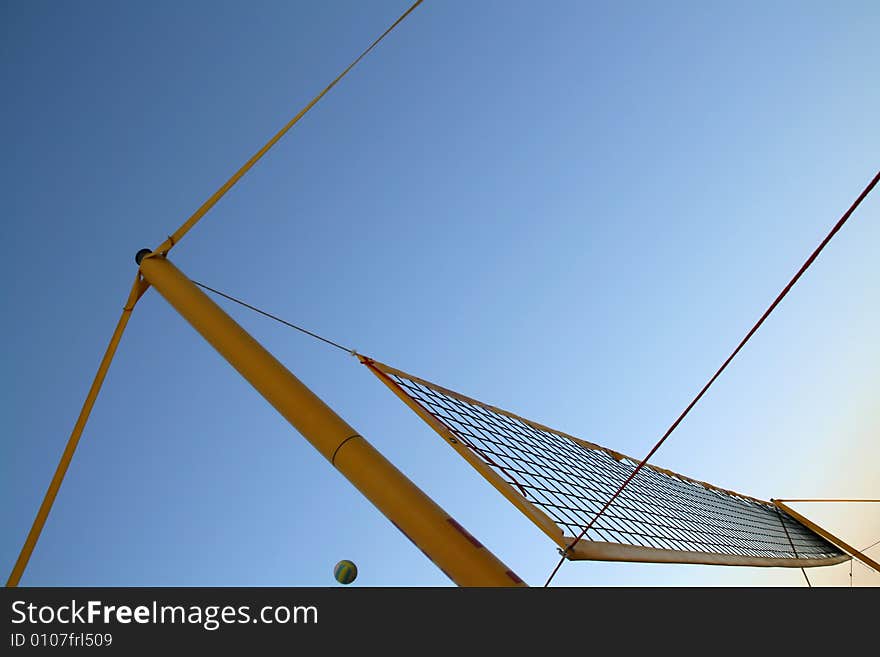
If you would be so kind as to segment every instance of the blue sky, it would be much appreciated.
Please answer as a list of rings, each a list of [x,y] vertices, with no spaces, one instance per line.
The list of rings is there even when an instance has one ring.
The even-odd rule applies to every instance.
[[[880,10],[875,2],[617,3],[427,2],[346,78],[171,253],[186,274],[419,376],[633,456],[643,456],[735,345],[878,169]],[[0,564],[11,570],[129,290],[136,250],[157,245],[283,124],[407,8],[408,2],[5,3],[0,8],[2,180],[4,349]],[[332,567],[342,557],[359,564],[358,585],[447,586],[451,583],[266,403],[152,291],[139,303],[25,578],[25,585],[333,585]],[[871,196],[653,461],[660,466],[760,497],[880,497],[880,342],[880,199]],[[233,306],[231,314],[419,485],[531,585],[541,585],[558,558],[554,546],[352,358]],[[557,585],[802,585],[798,570],[577,563],[562,566]],[[860,548],[880,538],[877,508],[801,506]],[[818,584],[847,584],[849,566],[809,571]],[[877,586],[878,578],[856,565],[854,583]]]

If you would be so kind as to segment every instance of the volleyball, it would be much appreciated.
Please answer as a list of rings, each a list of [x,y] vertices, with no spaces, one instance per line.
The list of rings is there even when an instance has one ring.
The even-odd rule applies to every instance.
[[[357,576],[357,567],[354,562],[347,560],[340,560],[334,568],[334,576],[336,580],[342,584],[349,584],[353,582]]]

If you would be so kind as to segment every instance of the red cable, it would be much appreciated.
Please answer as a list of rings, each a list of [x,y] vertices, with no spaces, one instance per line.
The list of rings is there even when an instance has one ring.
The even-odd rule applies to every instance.
[[[564,561],[567,554],[606,510],[672,433],[752,336],[805,272],[832,238],[841,228],[880,179],[880,170],[876,175],[811,255],[723,364],[664,434],[643,460],[638,465],[585,528],[581,532],[565,549],[560,560],[543,586],[547,587]]]

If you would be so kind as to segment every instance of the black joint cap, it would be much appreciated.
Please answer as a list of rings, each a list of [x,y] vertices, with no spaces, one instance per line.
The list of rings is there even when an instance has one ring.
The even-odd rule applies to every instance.
[[[135,257],[135,261],[139,267],[142,262],[143,258],[153,253],[151,249],[146,248],[138,251]]]

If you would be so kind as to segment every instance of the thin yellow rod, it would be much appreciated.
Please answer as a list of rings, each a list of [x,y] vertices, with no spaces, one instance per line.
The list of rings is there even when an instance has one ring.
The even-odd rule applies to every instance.
[[[460,586],[525,586],[524,582],[423,492],[286,368],[167,259],[160,255],[151,255],[141,260],[141,271],[146,280],[286,419],[407,537],[453,581]]]
[[[827,540],[852,557],[858,560],[876,572],[880,574],[880,564],[866,555],[861,551],[853,547],[792,509],[781,500],[772,500],[777,507],[807,527]]]
[[[65,447],[60,460],[16,562],[6,584],[7,587],[14,587],[18,585],[31,557],[61,486],[93,407],[95,403],[135,304],[148,287],[138,276],[134,283],[128,299],[105,352],[74,427]]]
[[[399,18],[328,85],[302,109],[209,198],[164,242],[156,249],[157,253],[168,253],[183,237],[271,148],[315,105],[400,23],[424,1],[418,0],[406,10]]]

